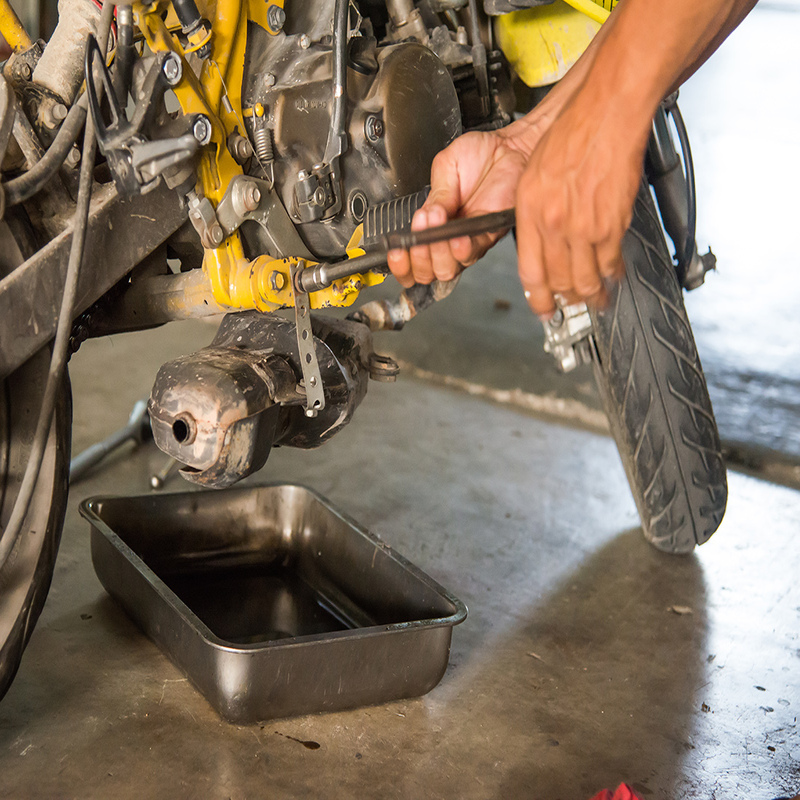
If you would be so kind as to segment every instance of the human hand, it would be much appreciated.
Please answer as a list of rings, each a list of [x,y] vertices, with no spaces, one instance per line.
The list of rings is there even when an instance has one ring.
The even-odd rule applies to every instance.
[[[605,282],[620,280],[625,272],[620,250],[623,237],[630,224],[634,200],[639,186],[649,126],[646,119],[637,126],[629,120],[600,115],[579,97],[567,106],[542,137],[528,162],[519,182],[516,198],[518,258],[520,278],[530,307],[545,320],[556,310],[554,294],[561,294],[568,303],[583,301],[593,306],[604,306],[608,299]]]
[[[431,175],[431,191],[423,207],[416,212],[411,228],[416,231],[440,225],[455,217],[470,217],[514,207],[518,183],[525,169],[531,147],[540,134],[537,127],[528,119],[524,124],[517,123],[499,132],[471,132],[460,137],[434,159]],[[413,247],[410,252],[395,250],[388,253],[388,264],[402,286],[409,287],[416,283],[428,284],[434,279],[445,281],[453,279],[462,269],[478,260],[504,233],[498,232],[472,237],[463,237],[426,246]]]

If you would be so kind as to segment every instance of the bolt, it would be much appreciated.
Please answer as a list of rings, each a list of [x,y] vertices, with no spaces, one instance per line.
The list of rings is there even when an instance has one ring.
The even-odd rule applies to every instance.
[[[298,173],[298,181],[303,181],[308,179],[310,175],[310,174],[307,170],[301,169]]]
[[[270,286],[274,292],[280,292],[286,287],[286,276],[281,272],[275,269],[270,276]]]
[[[299,44],[302,49],[308,49],[310,45],[310,39],[307,34],[302,34],[299,38]]]
[[[272,73],[266,72],[263,77],[264,82],[267,87],[273,87],[276,83],[276,76]]]
[[[63,121],[66,117],[68,112],[67,107],[62,103],[56,103],[52,108],[52,115],[55,120],[59,122]]]
[[[68,166],[73,167],[77,166],[81,159],[81,154],[79,149],[74,145],[67,154],[66,158],[66,162]]]
[[[261,194],[257,185],[253,182],[247,182],[242,188],[242,201],[245,208],[249,211],[253,211],[257,209],[261,199]]]
[[[194,137],[200,145],[204,145],[208,144],[211,138],[212,130],[210,122],[205,116],[199,115],[194,122],[192,132]]]
[[[549,321],[549,325],[553,328],[560,328],[564,321],[564,312],[560,309],[556,309],[553,315]]]
[[[306,417],[310,418],[314,418],[317,417],[318,413],[315,409],[307,408],[306,407],[305,412]]]
[[[267,13],[267,22],[272,32],[280,32],[285,24],[286,16],[284,9],[277,5],[274,4],[269,6]]]
[[[460,45],[464,46],[468,44],[468,37],[466,28],[463,26],[458,26],[456,33],[456,42]]]
[[[22,77],[27,80],[31,78],[32,72],[30,65],[26,63],[20,65],[19,71]]]
[[[214,223],[209,230],[209,237],[211,242],[214,247],[221,245],[224,239],[224,233],[219,223]]]
[[[375,115],[369,115],[365,122],[365,133],[368,139],[373,142],[377,141],[383,137],[384,133],[384,125],[382,120]]]
[[[181,80],[182,74],[182,65],[179,57],[173,53],[169,53],[166,58],[162,66],[162,70],[166,80],[170,86],[175,86]]]
[[[324,205],[325,201],[325,193],[322,187],[318,187],[315,191],[313,195],[313,204],[320,206]]]

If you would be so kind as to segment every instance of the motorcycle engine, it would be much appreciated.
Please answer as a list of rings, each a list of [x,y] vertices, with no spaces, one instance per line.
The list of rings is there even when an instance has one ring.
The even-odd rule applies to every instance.
[[[429,183],[432,158],[461,132],[461,110],[451,74],[439,57],[416,40],[379,44],[371,34],[368,20],[348,42],[346,68],[348,146],[340,161],[339,201],[335,213],[312,214],[298,202],[298,196],[309,196],[308,184],[322,163],[332,119],[332,0],[287,3],[287,15],[282,31],[275,36],[251,24],[248,45],[249,60],[243,86],[243,107],[251,111],[244,121],[254,154],[245,167],[251,174],[272,177],[277,191],[309,250],[319,259],[339,256],[370,207],[419,190]],[[245,223],[241,230],[247,248],[254,254],[270,252],[270,243],[255,223]]]

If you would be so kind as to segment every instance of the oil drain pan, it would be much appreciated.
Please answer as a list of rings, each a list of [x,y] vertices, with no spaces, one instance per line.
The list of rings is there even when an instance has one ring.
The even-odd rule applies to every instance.
[[[222,717],[231,722],[246,723],[306,713],[341,710],[423,695],[437,685],[447,668],[453,626],[465,620],[467,610],[462,602],[315,492],[300,485],[276,484],[232,489],[134,497],[101,497],[84,500],[79,509],[92,525],[91,545],[94,568],[105,589],[190,679]]]

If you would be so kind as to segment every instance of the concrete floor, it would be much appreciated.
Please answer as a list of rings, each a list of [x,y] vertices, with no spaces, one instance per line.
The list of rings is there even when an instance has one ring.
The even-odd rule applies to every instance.
[[[800,493],[753,477],[731,473],[728,514],[715,537],[690,558],[665,557],[644,543],[613,442],[589,429],[602,428],[588,374],[562,379],[536,354],[538,329],[519,303],[507,250],[468,274],[462,291],[385,344],[414,365],[396,385],[374,384],[350,427],[315,454],[278,449],[255,481],[302,481],[321,492],[464,600],[471,615],[454,633],[450,666],[439,686],[423,698],[355,711],[236,727],[221,721],[197,692],[101,589],[88,558],[88,524],[77,515],[77,501],[90,495],[145,493],[150,474],[165,462],[152,445],[121,454],[73,489],[51,595],[11,690],[0,705],[0,796],[18,798],[250,798],[268,796],[584,799],[604,787],[628,780],[644,798],[772,798],[800,793],[800,682],[800,549],[797,544]],[[717,188],[710,239],[727,268],[689,302],[721,425],[753,451],[792,459],[798,399],[794,303],[797,261],[789,213],[775,206],[776,230],[762,208],[773,195],[744,194],[752,230],[730,214],[733,186],[722,183]],[[766,1],[683,95],[705,120],[695,138],[696,160],[723,181],[730,153],[737,153],[746,185],[790,179],[798,128],[773,126],[779,90],[748,91],[773,68],[751,55],[766,35],[789,40],[800,28],[797,4]],[[158,331],[88,342],[73,360],[76,452],[121,426],[135,401],[146,395],[161,362],[201,346],[214,334],[208,324],[185,324]],[[774,274],[758,300],[749,269],[759,243]],[[743,324],[752,311],[785,315],[761,329]],[[777,146],[793,157],[774,175]],[[439,386],[408,377],[415,369],[444,384]],[[744,95],[749,105],[742,121],[734,113]],[[742,92],[712,90],[732,79]],[[492,277],[491,292],[480,292],[480,275]],[[781,57],[796,68],[797,51],[784,50]],[[725,101],[730,125],[718,128]],[[798,112],[783,103],[781,120]],[[186,488],[178,478],[168,489]]]

